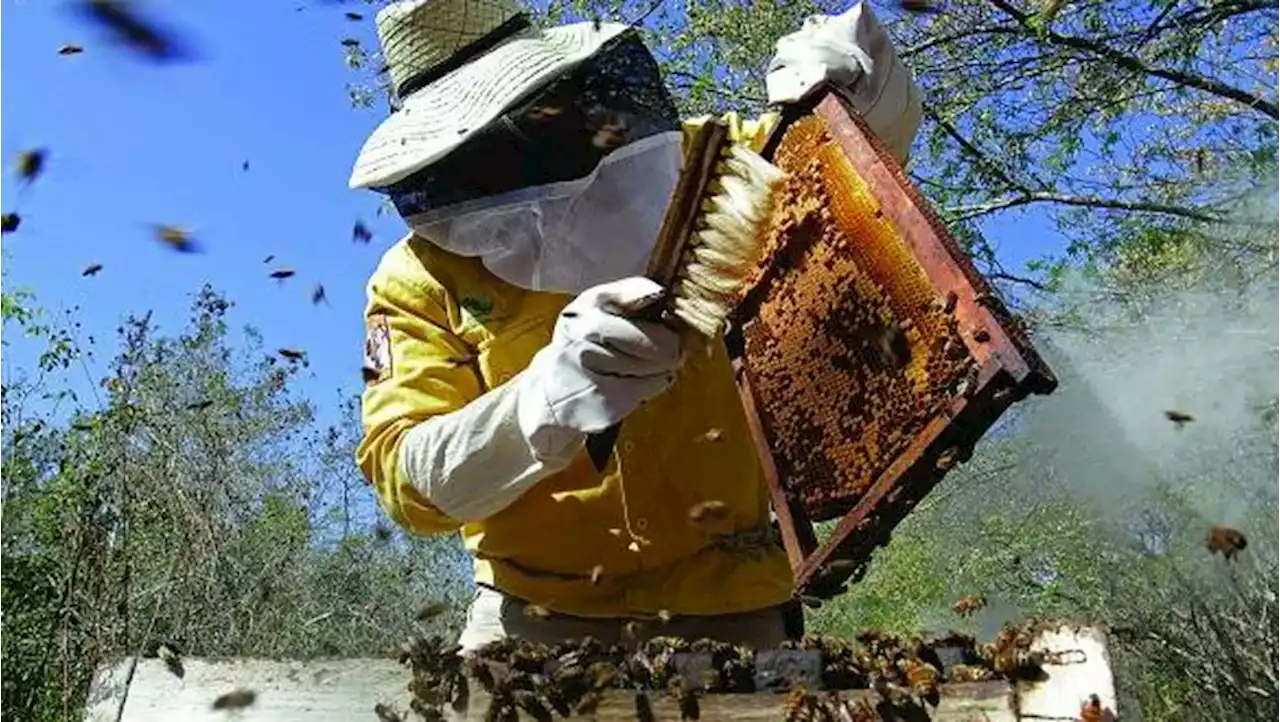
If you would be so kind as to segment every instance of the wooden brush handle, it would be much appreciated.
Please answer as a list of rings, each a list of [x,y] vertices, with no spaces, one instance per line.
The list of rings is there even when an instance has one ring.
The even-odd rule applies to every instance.
[[[702,125],[691,140],[685,152],[685,161],[649,260],[646,276],[668,290],[678,274],[685,249],[696,230],[703,201],[707,196],[707,187],[712,181],[724,147],[729,140],[727,124],[718,119],[712,119]],[[620,422],[602,431],[587,435],[586,444],[587,453],[597,471],[602,473],[611,458],[621,426]],[[674,320],[674,316],[667,313],[669,297],[646,307],[630,317],[641,320]]]

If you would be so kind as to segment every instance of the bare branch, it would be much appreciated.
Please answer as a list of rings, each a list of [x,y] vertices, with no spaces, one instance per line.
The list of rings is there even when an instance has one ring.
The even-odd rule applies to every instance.
[[[1280,110],[1276,103],[1218,80],[1194,73],[1155,66],[1143,60],[1087,38],[1062,35],[1048,29],[1036,30],[1030,21],[1031,16],[1010,5],[1006,0],[989,0],[998,8],[1019,22],[1028,32],[1040,34],[1048,43],[1085,51],[1106,58],[1124,69],[1157,77],[1236,101],[1269,117],[1280,120]]]
[[[978,205],[948,209],[954,222],[970,220],[1002,210],[1039,203],[1054,203],[1063,205],[1133,211],[1174,216],[1205,223],[1217,223],[1226,222],[1226,218],[1218,214],[1181,206],[1142,201],[1126,201],[1093,196],[1084,196],[1042,192],[1027,192],[1022,194]]]

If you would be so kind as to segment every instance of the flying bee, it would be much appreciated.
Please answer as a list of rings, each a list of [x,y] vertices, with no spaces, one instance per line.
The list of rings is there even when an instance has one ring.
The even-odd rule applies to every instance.
[[[240,688],[224,694],[215,699],[212,704],[212,709],[217,710],[234,710],[243,709],[253,705],[256,700],[256,692],[250,689]]]
[[[268,264],[276,258],[273,254],[265,257],[263,261],[264,264]]]
[[[374,535],[377,540],[384,543],[390,540],[393,532],[385,525],[381,523],[375,524]]]
[[[0,216],[0,232],[7,234],[16,231],[19,227],[21,223],[21,217],[16,213],[5,213]]]
[[[1211,554],[1221,553],[1225,560],[1230,560],[1238,553],[1246,549],[1248,543],[1246,537],[1239,531],[1233,528],[1222,526],[1211,526],[1205,536],[1205,546]]]
[[[357,242],[366,244],[370,242],[372,238],[372,234],[362,221],[358,220],[354,224],[352,232],[353,242]]]
[[[962,596],[953,606],[955,613],[963,617],[967,617],[986,607],[986,601],[984,596],[980,594]]]
[[[81,275],[84,277],[90,277],[94,276],[103,269],[103,265],[99,263],[92,263],[84,268]]]
[[[82,53],[83,49],[82,47],[74,44],[63,44],[58,49],[58,54],[64,56],[76,55]]]
[[[928,0],[899,0],[900,7],[905,11],[914,14],[937,14],[942,12]]]
[[[729,514],[728,506],[725,502],[717,500],[708,500],[697,503],[689,509],[688,515],[690,522],[696,525],[712,523],[727,519]]]
[[[651,702],[645,692],[641,691],[637,691],[634,700],[637,722],[655,722],[656,719],[652,707]]]
[[[1103,716],[1103,712],[1100,697],[1096,694],[1091,694],[1089,698],[1081,704],[1080,717],[1080,722],[1102,722]]]
[[[341,40],[340,43],[345,47],[352,48],[359,47],[361,43],[358,39],[347,37]]]
[[[1194,417],[1189,414],[1175,410],[1168,410],[1163,413],[1167,419],[1174,424],[1176,428],[1182,428],[1186,424],[1194,421]]]
[[[325,290],[322,284],[317,284],[313,290],[311,296],[311,302],[315,305],[326,301],[326,295]]]
[[[359,13],[355,12],[346,12],[345,17],[348,21],[357,22],[363,20],[363,16]]]
[[[624,624],[622,631],[622,638],[629,644],[633,644],[638,641],[642,626],[638,620],[630,620]]]
[[[374,711],[380,722],[403,722],[403,717],[396,711],[386,704],[379,703],[374,706]]]
[[[158,224],[153,228],[157,238],[168,247],[174,250],[185,253],[192,253],[198,251],[198,246],[187,231],[176,226],[165,224]]]
[[[524,607],[523,613],[525,617],[541,621],[545,621],[551,617],[552,613],[544,606],[536,604],[529,604]]]
[[[603,565],[597,564],[592,569],[590,575],[590,580],[592,585],[598,585],[604,571]]]
[[[664,609],[660,609],[657,613],[657,616],[661,623],[666,624],[670,622],[672,618],[672,614],[668,610]]]
[[[291,362],[301,361],[305,359],[305,352],[297,349],[285,347],[278,349],[278,354],[282,357]]]
[[[292,269],[286,268],[281,268],[272,271],[268,277],[279,280],[283,280],[293,276],[295,273]]]
[[[722,430],[718,428],[710,428],[699,437],[700,440],[708,442],[717,442],[722,438],[723,434]]]
[[[135,14],[125,3],[118,0],[86,0],[79,3],[82,14],[111,31],[121,43],[153,61],[164,62],[194,58],[194,52],[170,32],[166,32]]]
[[[25,184],[30,184],[38,178],[45,166],[48,154],[47,150],[39,148],[22,151],[18,156],[16,163],[16,171],[19,181]]]
[[[185,406],[186,410],[199,411],[209,408],[214,402],[208,399],[190,403]]]
[[[414,617],[418,621],[425,621],[436,617],[444,613],[448,608],[448,603],[441,601],[436,601],[428,600],[419,610]]]
[[[165,665],[168,670],[178,678],[183,678],[185,673],[181,658],[177,650],[169,644],[165,643],[161,643],[156,648],[156,655]]]

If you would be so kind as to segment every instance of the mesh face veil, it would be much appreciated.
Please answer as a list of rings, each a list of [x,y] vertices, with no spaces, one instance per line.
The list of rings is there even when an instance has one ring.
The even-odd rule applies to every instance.
[[[531,290],[575,293],[603,282],[643,272],[677,179],[683,155],[679,117],[661,81],[658,66],[633,29],[610,42],[600,53],[517,104],[439,162],[384,190],[417,234],[453,253],[478,257],[502,280]]]

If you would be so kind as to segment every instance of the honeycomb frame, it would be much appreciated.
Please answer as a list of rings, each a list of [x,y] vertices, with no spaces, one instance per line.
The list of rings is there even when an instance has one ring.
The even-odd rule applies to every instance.
[[[893,529],[953,466],[968,459],[974,445],[1011,405],[1032,393],[1051,394],[1058,382],[1022,329],[891,156],[837,89],[828,88],[807,104],[789,109],[762,152],[790,176],[765,244],[765,259],[731,319],[730,343],[741,397],[769,485],[780,531],[801,595],[824,597],[838,593],[850,576],[859,576],[875,548],[886,543]],[[841,519],[824,543],[818,543],[812,522]]]

